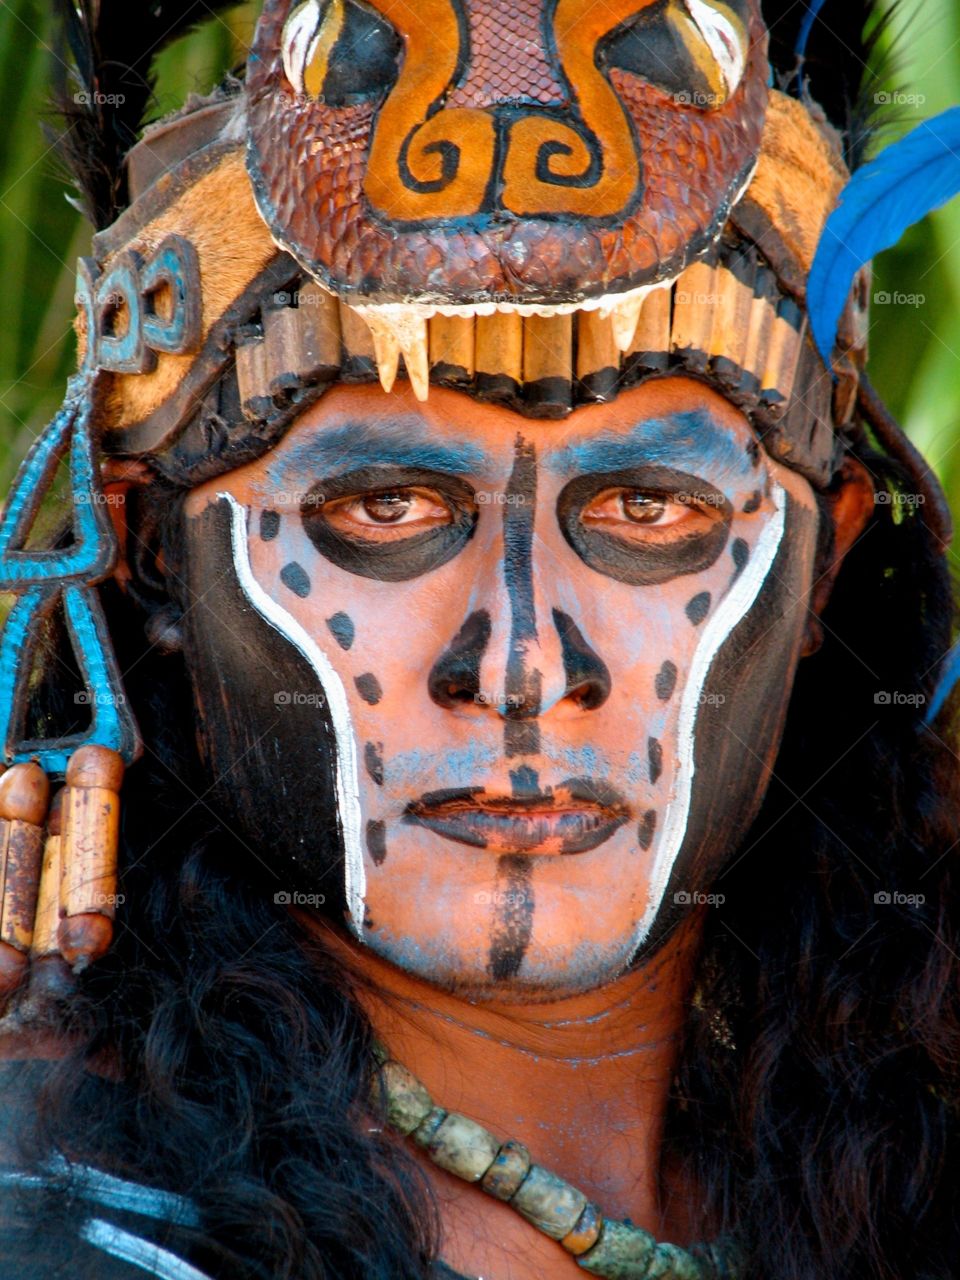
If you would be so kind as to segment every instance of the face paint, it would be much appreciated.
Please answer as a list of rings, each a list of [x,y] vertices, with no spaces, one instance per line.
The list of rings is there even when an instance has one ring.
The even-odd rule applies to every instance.
[[[610,404],[581,408],[564,423],[535,424],[437,388],[426,405],[371,387],[336,387],[262,460],[192,491],[186,509],[191,521],[225,493],[232,512],[233,564],[198,565],[188,520],[188,570],[199,633],[214,572],[239,579],[247,609],[217,598],[218,623],[242,634],[257,621],[273,629],[273,679],[289,697],[278,713],[293,716],[299,700],[322,695],[335,748],[294,750],[290,737],[266,725],[271,770],[297,799],[285,829],[244,832],[271,847],[278,870],[306,892],[331,868],[318,834],[330,827],[321,772],[335,779],[348,925],[358,938],[394,962],[436,982],[484,993],[504,984],[556,993],[609,980],[642,950],[655,947],[695,891],[708,885],[750,825],[773,760],[803,630],[816,535],[816,508],[807,482],[765,458],[741,415],[706,386],[680,378],[642,385]],[[216,649],[221,681],[237,697],[265,674],[225,668],[223,643]],[[200,732],[214,757],[224,699],[207,696]],[[269,785],[240,759],[226,790],[256,794]],[[266,511],[284,512],[268,539],[261,536]]]

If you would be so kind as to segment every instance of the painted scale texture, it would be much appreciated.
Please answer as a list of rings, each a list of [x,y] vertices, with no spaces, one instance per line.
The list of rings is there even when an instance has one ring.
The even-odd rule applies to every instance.
[[[689,90],[665,90],[622,68],[605,67],[602,40],[639,18],[650,5],[640,0],[587,10],[561,30],[560,8],[541,16],[544,65],[531,93],[528,69],[508,38],[482,48],[482,72],[474,80],[469,30],[506,31],[514,7],[505,0],[433,0],[419,18],[394,0],[381,0],[374,6],[405,44],[395,84],[375,83],[339,106],[295,90],[285,72],[281,41],[290,12],[278,5],[261,18],[248,70],[249,134],[248,165],[261,211],[276,240],[338,295],[374,301],[544,303],[589,299],[671,277],[715,240],[759,153],[767,93],[766,34],[755,3],[746,4],[745,63],[740,82],[725,102]],[[458,52],[447,81],[431,65],[452,42]],[[564,88],[563,99],[545,108],[541,100],[551,75]],[[465,84],[472,84],[471,107],[450,106]],[[627,193],[624,174],[633,166],[636,179]]]

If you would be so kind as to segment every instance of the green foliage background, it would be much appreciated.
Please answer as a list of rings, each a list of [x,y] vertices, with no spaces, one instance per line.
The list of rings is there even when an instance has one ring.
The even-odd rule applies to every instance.
[[[0,0],[0,275],[4,313],[0,322],[0,493],[5,492],[15,465],[58,405],[73,361],[72,291],[76,257],[89,251],[89,228],[67,202],[67,189],[42,130],[54,51],[49,0]],[[960,522],[960,198],[914,227],[896,248],[882,255],[876,264],[874,292],[913,297],[913,302],[873,306],[870,373],[881,393],[941,476]],[[893,31],[900,96],[882,138],[890,139],[949,106],[960,96],[960,4],[955,0],[907,0]],[[177,108],[190,91],[207,92],[227,68],[242,62],[260,4],[245,3],[168,49],[159,60],[155,116]]]

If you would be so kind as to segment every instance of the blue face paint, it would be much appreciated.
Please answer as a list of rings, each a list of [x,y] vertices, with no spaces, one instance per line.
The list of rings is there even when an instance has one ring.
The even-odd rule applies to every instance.
[[[665,418],[644,420],[625,433],[603,431],[544,455],[544,466],[553,473],[564,476],[623,470],[648,465],[666,466],[710,479],[717,487],[736,486],[753,473],[741,442],[706,411],[700,409],[671,415]]]
[[[458,475],[483,473],[492,470],[492,462],[486,451],[465,442],[448,443],[437,441],[419,419],[410,417],[390,420],[353,421],[308,435],[285,450],[283,455],[267,467],[269,486],[282,490],[291,479],[301,485],[306,477],[332,478],[362,467],[396,465]]]

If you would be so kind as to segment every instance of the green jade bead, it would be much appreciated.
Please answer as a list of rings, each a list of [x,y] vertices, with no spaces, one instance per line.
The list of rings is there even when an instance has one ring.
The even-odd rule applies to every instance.
[[[587,1203],[585,1195],[560,1177],[539,1165],[533,1164],[527,1176],[509,1202],[512,1207],[542,1232],[558,1241],[568,1234],[577,1223]]]

